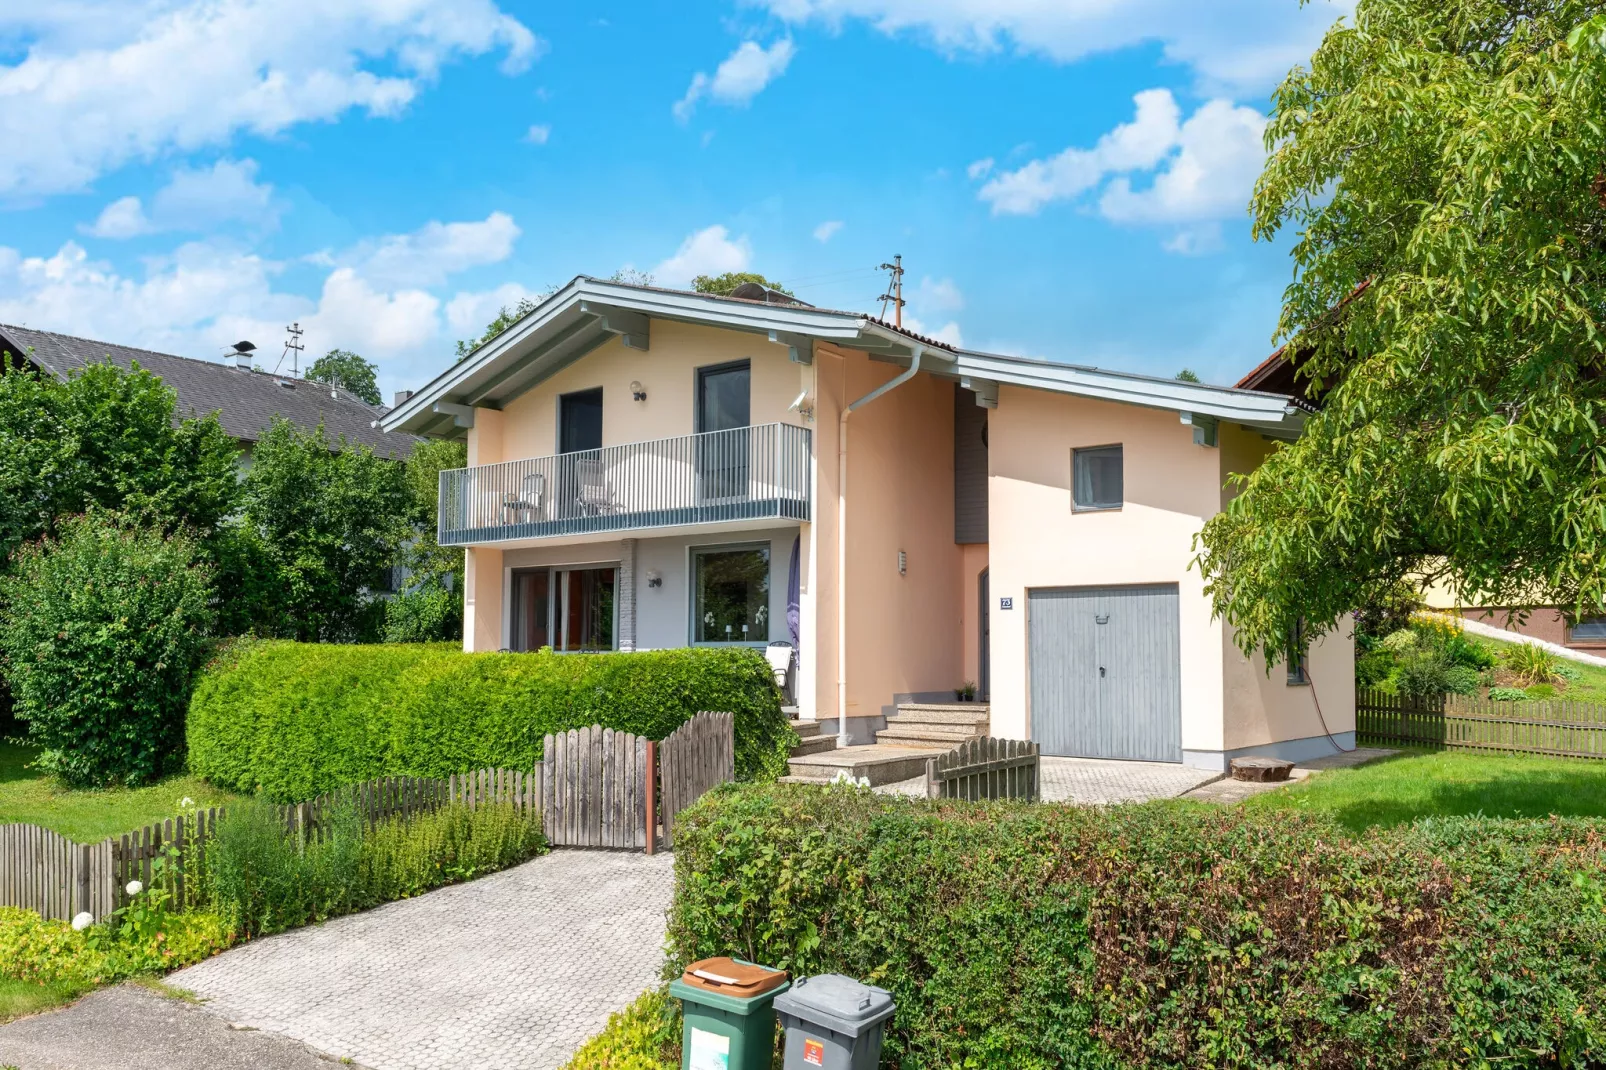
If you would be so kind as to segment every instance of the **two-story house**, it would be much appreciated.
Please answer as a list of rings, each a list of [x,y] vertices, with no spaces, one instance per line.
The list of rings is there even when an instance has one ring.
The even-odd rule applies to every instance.
[[[465,647],[470,650],[634,650],[705,644],[791,644],[796,654],[795,700],[801,716],[858,743],[870,739],[900,702],[949,699],[963,680],[977,681],[990,704],[992,734],[1040,740],[1046,753],[1171,761],[1216,768],[1244,752],[1306,758],[1354,744],[1353,650],[1347,629],[1314,644],[1303,661],[1274,669],[1237,651],[1191,566],[1193,536],[1226,502],[1226,475],[1251,469],[1279,442],[1299,435],[1305,411],[1289,397],[956,349],[858,313],[626,285],[581,276],[382,417],[385,430],[467,438],[469,467],[442,474],[439,541],[467,549]]]

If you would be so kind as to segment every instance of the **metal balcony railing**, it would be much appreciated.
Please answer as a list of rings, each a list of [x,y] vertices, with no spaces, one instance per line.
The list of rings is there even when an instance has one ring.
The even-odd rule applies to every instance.
[[[438,542],[443,545],[464,545],[575,534],[771,518],[809,521],[811,514],[809,429],[776,423],[446,471],[440,473]]]

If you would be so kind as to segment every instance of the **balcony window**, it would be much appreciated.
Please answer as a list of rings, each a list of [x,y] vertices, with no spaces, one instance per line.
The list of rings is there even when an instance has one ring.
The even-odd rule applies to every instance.
[[[692,634],[694,644],[741,644],[764,645],[769,641],[770,551],[766,545],[698,550],[693,552],[694,588]]]
[[[603,392],[600,388],[562,395],[559,399],[559,452],[565,454],[597,450],[602,447],[602,420]]]

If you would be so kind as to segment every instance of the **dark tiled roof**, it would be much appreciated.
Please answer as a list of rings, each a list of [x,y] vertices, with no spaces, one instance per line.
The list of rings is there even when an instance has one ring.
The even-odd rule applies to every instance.
[[[255,442],[267,428],[275,414],[310,429],[322,421],[331,443],[343,435],[348,442],[367,444],[379,455],[405,459],[418,439],[402,432],[385,433],[372,425],[386,410],[322,383],[242,369],[233,366],[8,325],[0,324],[0,350],[11,351],[61,379],[87,364],[108,360],[126,370],[133,362],[158,377],[177,394],[179,415],[204,416],[215,411],[223,428],[238,441]]]

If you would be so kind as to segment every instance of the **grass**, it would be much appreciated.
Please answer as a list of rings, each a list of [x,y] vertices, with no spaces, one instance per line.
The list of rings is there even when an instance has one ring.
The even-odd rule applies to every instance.
[[[1564,664],[1577,671],[1578,679],[1556,688],[1555,699],[1606,703],[1606,667],[1566,660]],[[1495,649],[1497,654],[1517,644],[1480,636],[1470,636]]]
[[[77,842],[92,843],[174,815],[179,800],[187,796],[203,807],[225,804],[238,797],[191,776],[176,776],[146,787],[87,790],[72,790],[31,766],[38,752],[31,748],[0,741],[0,823],[29,823],[49,828]]]
[[[1326,771],[1290,787],[1252,797],[1241,805],[1266,810],[1301,810],[1327,813],[1349,830],[1358,832],[1374,826],[1393,826],[1428,816],[1473,815],[1507,818],[1542,818],[1550,815],[1606,817],[1606,762],[1523,755],[1501,755],[1459,751],[1427,752],[1416,751],[1355,768]]]
[[[57,1008],[75,999],[80,993],[66,988],[0,978],[0,1024],[17,1018]]]

